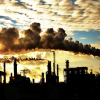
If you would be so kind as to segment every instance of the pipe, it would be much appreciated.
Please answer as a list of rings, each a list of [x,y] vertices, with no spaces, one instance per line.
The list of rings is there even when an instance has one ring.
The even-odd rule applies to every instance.
[[[4,79],[4,84],[6,84],[6,70],[5,66],[6,68],[5,63],[4,61],[4,74],[5,72]]]
[[[57,63],[57,83],[59,83],[59,65]]]
[[[51,61],[48,61],[48,74],[51,75]]]
[[[59,76],[59,70],[58,72],[59,68],[58,63],[57,65],[57,76]]]
[[[44,78],[44,73],[42,73],[42,78]]]
[[[35,83],[35,79],[33,79],[33,85]]]
[[[17,73],[17,63],[15,58],[14,63],[14,77],[16,77]]]
[[[69,60],[67,60],[66,63],[66,67],[68,70],[69,66]]]

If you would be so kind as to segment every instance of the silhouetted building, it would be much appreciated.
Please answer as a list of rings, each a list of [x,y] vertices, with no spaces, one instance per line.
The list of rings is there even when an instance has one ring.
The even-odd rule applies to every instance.
[[[91,73],[92,74],[88,74],[88,68],[86,67],[81,67],[73,68],[69,68],[69,61],[66,61],[66,69],[64,69],[64,81],[69,84],[75,84],[73,85],[77,84],[75,85],[80,84],[84,84],[86,81],[86,84],[90,83],[95,79],[95,75]]]
[[[46,83],[49,84],[56,84],[58,81],[58,77],[60,76],[56,76],[53,71],[52,73],[51,71],[51,61],[48,61],[48,67],[47,65],[48,69],[47,67],[48,71],[46,73]]]
[[[54,69],[51,73],[51,61],[48,61],[46,76],[46,84],[45,82],[44,73],[41,74],[41,76],[40,83],[35,83],[35,79],[33,79],[33,83],[30,83],[30,78],[26,77],[25,74],[25,72],[23,76],[22,76],[19,74],[17,74],[17,63],[15,58],[14,63],[14,77],[11,72],[10,81],[9,83],[6,83],[6,77],[4,81],[6,84],[6,85],[2,83],[2,79],[1,76],[3,76],[5,77],[6,73],[5,66],[5,62],[4,65],[4,72],[0,71],[0,100],[78,100],[98,100],[100,99],[99,94],[98,92],[95,92],[100,90],[100,86],[97,82],[95,86],[95,76],[92,72],[92,69],[89,75],[88,70],[88,68],[87,67],[83,67],[69,68],[69,60],[66,61],[66,67],[64,70],[64,82],[59,82],[59,67],[57,63],[57,76],[56,73],[54,75]],[[98,82],[100,82],[99,78],[97,78]],[[52,67],[54,68],[54,66]]]
[[[4,80],[4,85],[2,81],[2,77],[3,75],[4,79],[7,79],[5,78],[6,74],[7,73],[0,71],[0,100],[5,100],[5,81],[7,80]],[[5,71],[5,67],[4,70]],[[3,84],[3,85],[2,86],[2,84]]]
[[[74,98],[73,100],[76,98],[78,98],[80,100],[86,100],[90,99],[92,100],[94,96],[94,91],[93,93],[95,86],[95,75],[91,73],[89,75],[88,70],[88,68],[86,67],[69,68],[69,62],[67,59],[66,64],[66,69],[64,69],[64,79],[65,83],[67,83],[68,88],[67,88],[68,90],[67,95],[68,93],[68,98],[70,98],[72,100],[72,96]]]
[[[11,72],[11,75],[9,83],[12,84],[18,85],[23,84],[30,84],[30,78],[26,77],[27,76],[22,76],[19,74],[17,74],[17,63],[15,58],[14,63],[14,75],[13,77]]]

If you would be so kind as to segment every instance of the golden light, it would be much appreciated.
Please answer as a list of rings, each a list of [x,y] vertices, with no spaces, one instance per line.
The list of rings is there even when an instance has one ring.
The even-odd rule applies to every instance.
[[[24,34],[21,33],[21,31],[19,31],[19,38],[21,38],[25,37]]]
[[[45,35],[43,34],[47,34],[45,32],[47,29],[42,28],[42,33],[41,31],[40,36]]]
[[[2,48],[2,44],[0,44],[0,51]]]
[[[43,52],[42,57],[42,58],[45,57],[46,53],[47,52]]]
[[[14,55],[14,57],[18,57],[18,55]]]
[[[61,52],[62,51],[59,51],[59,55]]]
[[[0,58],[4,58],[3,55],[0,55]]]

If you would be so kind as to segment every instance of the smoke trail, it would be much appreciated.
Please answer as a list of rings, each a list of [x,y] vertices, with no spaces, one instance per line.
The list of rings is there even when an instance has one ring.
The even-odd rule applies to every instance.
[[[28,51],[26,50],[31,50],[36,48],[43,49],[53,49],[58,50],[58,49],[67,51],[71,51],[75,53],[89,54],[89,55],[91,54],[95,56],[99,56],[100,58],[100,49],[96,49],[95,47],[91,47],[91,45],[90,44],[86,44],[84,45],[78,41],[76,40],[77,41],[72,41],[72,38],[70,38],[67,40],[64,38],[68,35],[65,32],[65,30],[61,28],[60,27],[56,33],[53,29],[54,28],[49,28],[44,32],[47,33],[41,36],[40,35],[40,34],[42,31],[40,27],[40,23],[35,23],[35,22],[30,25],[30,29],[21,31],[21,34],[25,35],[24,36],[23,38],[19,38],[19,34],[18,29],[14,28],[8,28],[10,29],[3,28],[0,33],[0,53],[2,54],[6,54],[7,51],[9,55],[10,54],[14,52],[17,53],[22,53],[24,49],[24,53]]]
[[[18,63],[26,61],[34,61],[32,60],[37,61],[41,61],[45,60],[46,61],[48,59],[35,58],[22,58],[24,59],[20,58],[16,58],[16,60]],[[10,57],[12,58],[0,58],[0,63],[1,63],[5,62],[10,64],[11,63],[15,60],[15,57]],[[43,63],[43,62],[42,61],[42,63]]]

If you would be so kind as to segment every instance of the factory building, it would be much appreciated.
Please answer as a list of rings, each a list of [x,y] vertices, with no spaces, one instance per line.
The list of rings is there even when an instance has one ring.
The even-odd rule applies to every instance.
[[[57,75],[55,75],[55,70],[53,72],[51,72],[51,61],[48,61],[48,65],[47,65],[48,71],[46,72],[46,82],[47,84],[55,84],[59,82],[59,76],[58,73],[60,73],[58,72],[58,65],[57,65]],[[55,69],[55,68],[54,69]]]
[[[15,58],[14,63],[14,75],[13,77],[11,72],[11,74],[9,83],[12,84],[18,85],[23,84],[30,84],[30,78],[29,78],[25,76],[21,76],[20,74],[17,74],[17,63]]]
[[[88,72],[88,68],[86,67],[79,67],[73,68],[69,68],[69,60],[67,60],[66,63],[66,69],[64,69],[64,82],[69,84],[73,84],[74,82],[74,85],[77,84],[75,85],[80,84],[85,84],[86,81],[86,84],[93,83],[95,79],[95,76],[96,75],[92,74],[92,70],[90,74]]]
[[[67,89],[68,98],[72,99],[70,100],[75,100],[73,99],[78,98],[80,100],[90,100],[94,99],[95,84],[95,76],[96,75],[92,74],[92,70],[90,74],[88,73],[88,69],[87,67],[83,67],[69,68],[69,60],[67,60],[66,63],[66,69],[64,69],[64,82],[67,83],[68,88]]]
[[[64,72],[64,82],[59,82],[59,67],[57,63],[57,67],[53,65],[53,73],[51,70],[51,61],[48,61],[47,68],[46,77],[46,81],[45,83],[44,73],[41,73],[41,76],[40,83],[35,83],[35,79],[33,79],[33,83],[30,83],[30,78],[25,76],[25,72],[23,76],[22,76],[19,74],[17,74],[17,63],[15,58],[14,63],[14,77],[11,72],[11,74],[9,83],[6,83],[6,67],[4,62],[4,72],[0,71],[0,77],[3,76],[4,78],[4,79],[3,83],[1,79],[0,83],[0,100],[41,100],[77,100],[95,100],[95,96],[96,92],[93,92],[98,89],[95,89],[95,85],[95,76],[92,72],[92,69],[90,74],[88,73],[88,69],[87,67],[83,67],[69,68],[69,60],[66,61],[66,67],[63,72]],[[55,68],[57,68],[57,72],[55,72]]]

